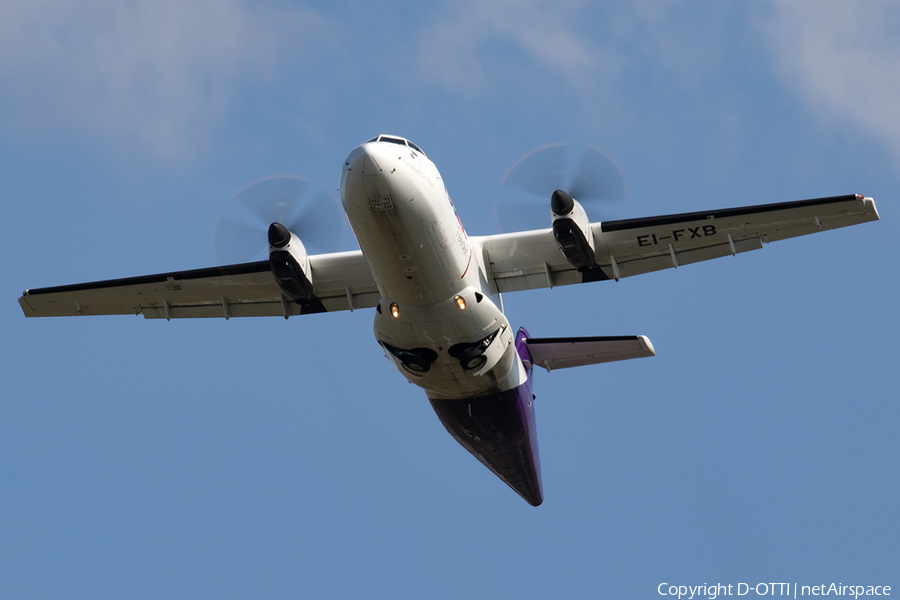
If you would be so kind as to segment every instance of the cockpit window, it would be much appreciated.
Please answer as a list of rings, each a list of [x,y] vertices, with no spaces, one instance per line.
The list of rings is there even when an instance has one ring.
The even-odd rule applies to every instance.
[[[376,141],[393,143],[395,144],[407,146],[417,151],[423,155],[428,156],[423,150],[413,143],[409,141],[402,138],[394,137],[385,135],[381,135],[368,141],[371,142]]]
[[[383,136],[379,136],[378,141],[392,143],[400,145],[406,145],[406,140],[400,138],[396,138],[382,135]]]

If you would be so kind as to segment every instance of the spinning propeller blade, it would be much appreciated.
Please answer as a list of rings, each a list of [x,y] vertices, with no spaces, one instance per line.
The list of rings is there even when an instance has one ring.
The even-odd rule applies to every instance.
[[[564,190],[583,205],[591,214],[590,205],[600,202],[606,202],[627,198],[627,186],[621,169],[612,158],[594,145],[583,148],[577,161],[573,161],[571,148],[563,142],[556,142],[533,149],[514,162],[501,179],[501,183],[511,186],[540,199],[539,210],[534,209],[535,203],[524,200],[514,203],[496,203],[494,213],[495,219],[502,230],[508,230],[502,224],[524,220],[536,224],[547,220],[546,203],[555,190]],[[519,229],[522,224],[516,223]]]
[[[345,217],[337,199],[325,190],[312,194],[308,192],[309,184],[306,178],[293,175],[277,175],[260,179],[238,190],[225,213],[219,215],[214,223],[212,239],[214,255],[220,264],[263,259],[268,255],[267,230],[272,223],[281,223],[298,236],[310,253],[340,250],[343,239]]]

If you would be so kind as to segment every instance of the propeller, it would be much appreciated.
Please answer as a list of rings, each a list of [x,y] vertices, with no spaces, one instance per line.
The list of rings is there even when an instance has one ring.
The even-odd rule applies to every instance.
[[[339,250],[343,241],[345,217],[338,201],[332,194],[325,190],[314,193],[309,190],[310,185],[305,177],[293,175],[276,175],[263,178],[247,185],[234,193],[233,200],[222,214],[218,216],[213,226],[212,239],[213,251],[220,265],[251,260],[261,260],[268,256],[267,231],[272,223],[281,223],[301,239],[308,252],[315,253]]]
[[[627,185],[621,169],[611,157],[595,146],[587,146],[582,149],[579,156],[573,157],[574,152],[565,142],[556,142],[533,149],[518,159],[501,178],[502,182],[541,200],[539,204],[522,199],[515,203],[496,203],[494,209],[494,215],[498,226],[503,231],[503,224],[527,221],[529,226],[541,222],[546,223],[548,218],[546,202],[556,190],[563,190],[584,206],[589,215],[593,212],[590,206],[627,198]]]

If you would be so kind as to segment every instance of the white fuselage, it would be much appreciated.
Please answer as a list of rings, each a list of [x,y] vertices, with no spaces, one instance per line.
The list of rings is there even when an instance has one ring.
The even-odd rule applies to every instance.
[[[499,294],[491,295],[480,248],[469,240],[459,220],[436,166],[421,152],[401,138],[381,136],[356,148],[347,158],[341,175],[340,192],[347,217],[382,295],[375,317],[375,335],[388,357],[408,380],[422,387],[433,397],[471,397],[520,385],[526,376],[513,344],[514,333],[499,306]]]

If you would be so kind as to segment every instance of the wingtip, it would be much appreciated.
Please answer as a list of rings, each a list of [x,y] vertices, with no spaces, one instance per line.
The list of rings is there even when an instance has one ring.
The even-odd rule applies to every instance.
[[[18,298],[18,303],[19,303],[25,317],[31,317],[35,316],[35,312],[33,308],[29,305],[26,299],[29,290],[25,290],[22,295],[22,296]]]
[[[877,208],[872,197],[865,197],[861,200],[864,202],[864,209],[866,213],[870,213],[874,216],[874,220],[880,220],[880,217],[878,213]]]
[[[642,335],[638,336],[645,349],[648,353],[648,356],[654,356],[656,355],[654,346],[647,336]]]

